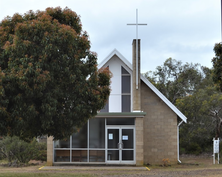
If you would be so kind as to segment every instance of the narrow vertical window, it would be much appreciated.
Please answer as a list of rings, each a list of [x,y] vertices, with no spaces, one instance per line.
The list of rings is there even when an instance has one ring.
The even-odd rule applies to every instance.
[[[122,67],[121,68],[121,74],[122,78],[121,76],[122,96],[122,112],[130,112],[131,110],[131,78],[130,74],[127,70]]]

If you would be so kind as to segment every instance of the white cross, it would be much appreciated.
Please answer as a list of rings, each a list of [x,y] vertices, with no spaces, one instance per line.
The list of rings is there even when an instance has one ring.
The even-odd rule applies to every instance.
[[[129,25],[136,25],[136,89],[138,89],[138,25],[148,25],[146,24],[139,24],[138,21],[138,11],[136,8],[136,24],[126,24]]]

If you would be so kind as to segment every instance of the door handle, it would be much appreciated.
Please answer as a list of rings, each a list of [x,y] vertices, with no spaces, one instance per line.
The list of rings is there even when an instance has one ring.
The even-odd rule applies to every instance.
[[[121,143],[118,143],[118,149],[122,148],[121,147]]]
[[[122,150],[123,148],[123,143],[118,143],[118,149]]]

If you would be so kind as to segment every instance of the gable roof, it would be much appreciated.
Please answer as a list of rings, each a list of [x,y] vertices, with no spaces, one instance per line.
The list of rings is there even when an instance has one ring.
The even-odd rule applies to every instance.
[[[153,84],[146,78],[141,74],[140,73],[140,77],[143,82],[160,98],[170,109],[178,116],[179,116],[186,124],[187,120],[186,116],[182,113],[167,99]],[[118,50],[114,49],[98,66],[98,68],[100,68],[106,64],[114,55],[118,56],[119,59],[124,63],[132,70],[132,65]]]
[[[98,68],[101,68],[103,66],[115,55],[121,60],[132,70],[132,65],[120,52],[116,49],[114,49],[100,64],[99,62]]]

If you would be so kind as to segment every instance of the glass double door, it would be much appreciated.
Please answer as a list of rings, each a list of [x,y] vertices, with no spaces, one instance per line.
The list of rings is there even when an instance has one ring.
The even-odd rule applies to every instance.
[[[108,127],[106,128],[107,136],[107,140],[106,159],[108,163],[121,163],[126,164],[135,163],[135,150],[134,145],[135,147],[134,128],[132,127],[124,127],[120,126],[116,127]]]

